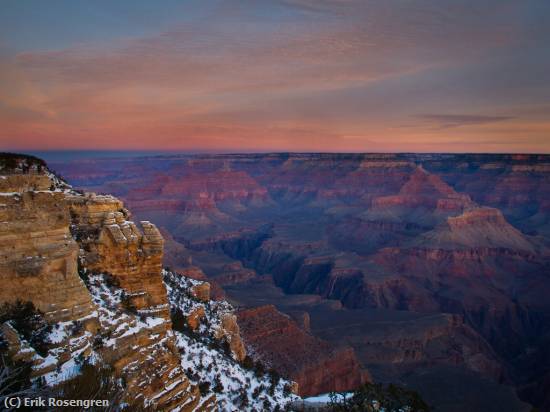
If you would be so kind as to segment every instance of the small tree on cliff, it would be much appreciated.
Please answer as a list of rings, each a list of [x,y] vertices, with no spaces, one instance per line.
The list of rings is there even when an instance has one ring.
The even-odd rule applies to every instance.
[[[242,365],[245,369],[250,370],[254,368],[254,362],[252,358],[248,355],[246,355],[242,362]]]
[[[222,382],[221,381],[220,376],[218,373],[215,377],[214,382],[214,389],[213,387],[214,392],[218,393],[222,393],[224,391],[224,387]]]
[[[255,364],[254,368],[254,372],[256,377],[260,377],[264,375],[265,371],[265,368],[261,361],[258,360]]]
[[[249,401],[248,396],[246,390],[242,389],[240,393],[239,398],[240,403],[243,408],[247,407],[249,405]]]
[[[24,397],[33,398],[46,394],[45,390],[37,387],[33,387],[30,380],[31,370],[31,363],[14,362],[9,359],[7,355],[0,353],[0,404],[3,410],[11,410],[5,401],[10,398],[17,397],[22,398]]]
[[[23,302],[19,300],[12,304],[6,303],[0,308],[0,323],[9,322],[11,326],[15,329],[22,338],[28,341],[31,346],[41,355],[44,356],[47,354],[49,346],[48,335],[52,329],[45,319],[43,313],[36,309],[32,302]]]
[[[272,386],[275,387],[277,386],[280,380],[280,374],[274,369],[270,369],[269,372],[269,374]]]
[[[205,382],[200,382],[198,386],[200,392],[203,397],[207,395],[208,394],[210,390],[210,386],[211,386],[209,382],[203,381]]]
[[[121,295],[121,304],[124,309],[130,313],[135,314],[137,313],[137,309],[133,302],[132,301],[131,296],[124,292]]]
[[[283,388],[283,393],[285,397],[289,397],[292,392],[292,386],[291,388],[290,384],[285,384]]]

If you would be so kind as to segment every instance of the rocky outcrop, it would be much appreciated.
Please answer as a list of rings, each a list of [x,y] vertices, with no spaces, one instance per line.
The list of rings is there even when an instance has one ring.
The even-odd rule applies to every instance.
[[[9,175],[3,175],[0,181],[0,192],[9,193],[17,192],[18,193],[32,191],[42,191],[49,190],[52,186],[52,181],[48,176],[41,174],[13,174]]]
[[[181,366],[181,360],[170,321],[156,315],[146,317],[124,309],[128,306],[121,300],[125,292],[117,286],[109,286],[102,275],[89,275],[88,285],[98,308],[97,314],[100,325],[98,332],[100,345],[96,336],[94,345],[103,360],[114,367],[116,373],[125,379],[125,393],[134,406],[142,404],[157,410],[169,410],[176,408],[186,411],[194,411],[208,399],[201,399],[198,388],[190,383]]]
[[[275,379],[273,374],[252,370],[248,362],[238,363],[234,360],[243,360],[244,353],[236,350],[240,341],[238,326],[235,322],[234,309],[228,301],[214,301],[204,302],[197,299],[190,293],[190,286],[202,283],[165,269],[163,274],[173,312],[182,315],[187,318],[187,325],[179,321],[175,322],[177,342],[177,346],[183,355],[182,363],[186,368],[192,381],[198,384],[208,382],[215,387],[217,410],[222,411],[267,411],[283,409],[297,397],[287,389],[294,387],[293,383],[285,379]],[[198,326],[193,332],[188,331],[193,318],[197,313],[201,316]],[[221,350],[214,350],[217,346]],[[174,317],[181,319],[179,315]]]
[[[198,329],[200,324],[205,318],[205,311],[203,306],[197,308],[192,310],[186,317],[188,326],[194,331]]]
[[[180,273],[186,277],[197,280],[202,281],[208,280],[208,295],[208,299],[219,300],[223,300],[225,297],[225,292],[217,282],[213,279],[209,279],[199,267],[191,265],[178,269],[176,273]],[[207,286],[203,286],[205,289]]]
[[[124,209],[121,201],[110,196],[102,196],[88,194],[84,196],[68,196],[66,200],[72,217],[72,230],[81,245],[83,252],[80,257],[83,266],[90,271],[108,273],[116,277],[120,284],[127,292],[131,304],[139,311],[150,314],[155,314],[168,318],[168,307],[165,289],[160,274],[162,268],[163,248],[163,239],[156,227],[148,221],[141,221],[142,231],[131,221],[127,220],[129,213]]]
[[[192,410],[199,404],[200,396],[196,387],[191,386],[180,365],[180,359],[170,325],[168,301],[161,274],[163,253],[163,239],[156,227],[148,221],[141,221],[142,231],[131,221],[126,219],[130,216],[119,200],[112,197],[89,194],[85,196],[71,196],[67,198],[73,224],[72,229],[82,248],[81,263],[86,270],[97,273],[107,273],[112,276],[124,291],[124,306],[136,311],[139,315],[154,319],[165,318],[164,322],[155,322],[153,327],[142,327],[131,335],[119,337],[113,347],[117,349],[113,351],[107,350],[105,356],[121,375],[125,377],[128,385],[128,393],[134,398],[142,398],[145,404],[164,409],[180,406],[185,410]],[[107,322],[102,326],[108,331],[111,324]],[[132,321],[129,320],[127,328],[132,331]]]
[[[0,289],[0,302],[14,302],[18,300],[29,300],[52,321],[73,320],[86,316],[94,309],[88,292],[77,271],[77,259],[79,248],[69,231],[70,217],[65,203],[66,193],[47,191],[34,191],[35,187],[50,187],[53,183],[45,176],[38,176],[30,174],[20,174],[0,180],[12,182],[12,177],[17,177],[16,185],[9,186],[7,193],[0,193],[0,281],[2,285]],[[32,189],[19,192],[12,192],[16,189]],[[48,184],[43,183],[44,177],[48,180]]]
[[[298,383],[298,393],[303,396],[314,395],[331,391],[342,391],[351,390],[370,379],[366,373],[361,368],[351,347],[336,349],[298,327],[294,321],[287,316],[276,310],[274,306],[269,305],[261,307],[239,311],[238,318],[246,345],[263,361]]]
[[[393,195],[375,198],[372,202],[372,207],[376,209],[400,206],[411,208],[424,207],[445,211],[461,210],[474,204],[467,195],[459,194],[437,176],[427,172],[420,166],[411,174],[409,179],[400,189],[398,195]]]
[[[126,382],[125,393],[130,402],[138,401],[157,410],[172,410],[190,411],[200,406],[209,410],[208,403],[201,403],[199,389],[190,383],[180,365],[181,361],[169,320],[168,301],[161,275],[162,250],[163,240],[155,226],[147,222],[142,222],[143,232],[137,229],[120,201],[110,196],[82,195],[67,188],[59,188],[59,182],[51,175],[19,172],[12,168],[12,174],[1,178],[3,190],[10,190],[0,194],[0,296],[1,302],[30,301],[59,329],[55,334],[47,359],[26,348],[8,324],[3,326],[3,335],[8,336],[11,355],[26,354],[32,362],[35,376],[56,374],[55,369],[63,370],[68,361],[72,362],[79,356],[85,358],[92,353],[92,343],[102,360],[114,366],[116,373]],[[104,304],[109,291],[94,273],[107,273],[121,290],[117,296],[119,300]],[[83,327],[69,327],[70,321],[75,321]],[[87,287],[78,273],[90,280]],[[94,294],[93,289],[104,288],[101,293]]]
[[[289,311],[289,313],[288,313],[300,328],[301,328],[306,332],[311,333],[311,322],[309,313],[305,311],[295,310],[293,311]]]
[[[231,351],[234,355],[237,360],[241,361],[245,358],[246,354],[246,350],[241,338],[241,334],[236,315],[232,313],[227,313],[221,316],[221,324],[217,336],[218,339],[224,338],[228,341]]]
[[[537,251],[535,246],[525,235],[508,223],[502,214],[498,209],[490,208],[474,208],[466,211],[460,215],[447,218],[446,225],[440,228],[436,228],[437,233],[428,233],[424,236],[428,238],[433,236],[436,245],[440,247],[455,248],[465,247],[474,248],[484,247],[495,248],[503,248],[523,252],[529,252],[534,255]]]
[[[208,302],[210,299],[210,284],[206,282],[205,282],[195,285],[191,288],[191,294],[197,299],[203,302]]]
[[[221,342],[225,341],[229,345],[229,349],[232,354],[234,359],[241,361],[246,357],[246,351],[241,338],[239,326],[236,321],[236,317],[233,310],[227,302],[223,301],[212,301],[210,295],[210,287],[209,283],[187,277],[181,274],[165,270],[163,273],[164,282],[168,289],[168,295],[172,307],[177,309],[181,315],[185,317],[187,324],[191,329],[198,330],[202,322],[214,308],[218,308],[215,316],[210,316],[210,321],[216,323],[209,325],[209,330],[216,341]]]
[[[31,377],[38,377],[51,372],[56,369],[58,363],[47,362],[43,357],[39,356],[34,348],[29,345],[26,341],[22,340],[17,331],[11,326],[9,322],[6,322],[0,325],[0,334],[5,340],[7,344],[7,355],[14,361],[32,365],[31,372]],[[70,357],[74,353],[68,348],[64,355]]]

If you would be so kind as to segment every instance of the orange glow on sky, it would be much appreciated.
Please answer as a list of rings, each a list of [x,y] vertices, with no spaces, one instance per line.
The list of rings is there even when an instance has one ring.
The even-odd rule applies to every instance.
[[[493,6],[461,7],[455,2],[381,2],[296,0],[256,2],[190,2],[183,5],[169,1],[153,13],[141,1],[111,8],[98,5],[82,12],[67,2],[60,2],[44,18],[57,29],[45,37],[48,28],[34,21],[46,5],[42,2],[8,2],[0,47],[0,147],[5,150],[100,149],[104,150],[315,151],[539,152],[550,153],[550,31],[525,1],[513,5],[494,0]]]

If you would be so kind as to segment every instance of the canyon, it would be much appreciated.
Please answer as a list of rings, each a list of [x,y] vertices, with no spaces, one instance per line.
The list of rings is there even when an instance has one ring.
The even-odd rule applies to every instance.
[[[241,365],[246,353],[233,307],[225,300],[212,301],[209,283],[163,269],[164,239],[154,223],[144,220],[136,224],[121,200],[113,196],[75,190],[51,171],[42,160],[31,156],[2,153],[0,157],[0,301],[0,351],[3,375],[9,371],[9,362],[28,364],[30,382],[65,397],[66,384],[74,379],[89,365],[97,371],[107,368],[115,388],[110,399],[115,409],[173,411],[256,410],[261,407],[282,408],[297,398],[290,389],[298,390],[297,384],[284,379],[275,381],[265,374],[256,374]],[[37,336],[36,323],[47,322],[47,327]],[[22,320],[23,312],[33,310],[31,320]],[[88,380],[86,385],[106,385],[105,381]],[[2,386],[2,396],[10,388]]]
[[[245,346],[301,384],[303,395],[350,388],[365,380],[400,383],[418,390],[430,402],[443,410],[525,410],[530,404],[547,411],[550,407],[548,384],[550,328],[550,307],[547,298],[550,288],[550,155],[428,154],[346,154],[276,153],[272,154],[176,155],[53,162],[51,166],[76,188],[99,193],[113,193],[137,218],[155,223],[166,239],[165,265],[194,274],[190,277],[207,280],[218,298],[225,297],[236,306]],[[156,303],[153,295],[144,300],[150,305]],[[91,253],[102,261],[99,249]],[[288,343],[280,337],[288,333]]]

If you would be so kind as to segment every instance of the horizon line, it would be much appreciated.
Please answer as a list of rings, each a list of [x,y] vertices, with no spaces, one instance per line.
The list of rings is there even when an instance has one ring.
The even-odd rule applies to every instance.
[[[136,154],[143,153],[156,153],[160,155],[231,155],[254,154],[353,154],[437,154],[460,155],[458,154],[481,155],[550,155],[550,152],[524,152],[502,151],[503,152],[475,151],[396,151],[380,151],[376,150],[370,151],[325,151],[303,150],[269,150],[257,151],[251,150],[235,151],[213,150],[166,150],[144,149],[46,149],[0,149],[0,152],[25,154],[40,153],[111,153],[115,154],[120,153]]]

